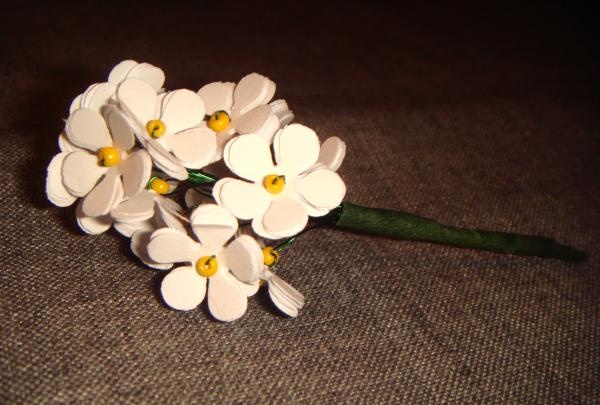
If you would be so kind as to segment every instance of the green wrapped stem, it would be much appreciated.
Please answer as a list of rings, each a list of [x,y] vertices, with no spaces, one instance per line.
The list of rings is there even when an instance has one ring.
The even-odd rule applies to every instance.
[[[212,176],[202,172],[202,171],[188,169],[188,182],[197,185],[214,185],[218,180]]]
[[[430,219],[403,212],[386,209],[364,207],[348,203],[344,203],[329,214],[328,218],[336,227],[364,233],[401,239],[431,242],[455,246],[513,254],[557,259],[574,262],[579,262],[587,260],[586,253],[569,246],[563,245],[549,238],[510,233],[460,228],[444,225]]]

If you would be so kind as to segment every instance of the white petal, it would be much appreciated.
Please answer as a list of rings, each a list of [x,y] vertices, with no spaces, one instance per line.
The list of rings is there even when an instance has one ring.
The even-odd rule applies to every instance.
[[[198,239],[204,246],[218,248],[222,247],[236,232],[238,228],[238,222],[234,217],[223,208],[215,204],[203,204],[194,209],[190,216],[190,222],[193,231]]]
[[[231,275],[227,273],[226,268],[220,268],[218,272],[213,276],[209,278],[208,295],[208,305],[211,313],[217,320],[228,322],[238,319],[246,312],[247,306],[247,299],[246,294],[242,286]]]
[[[112,219],[110,215],[106,215],[95,217],[90,217],[85,215],[82,210],[82,202],[80,202],[77,207],[76,212],[76,219],[79,226],[83,231],[89,234],[93,235],[102,233],[108,230],[112,224]]]
[[[282,129],[274,138],[273,147],[278,169],[281,173],[291,178],[308,169],[316,162],[319,155],[319,141],[315,132],[311,129],[300,124],[291,124]]]
[[[257,73],[251,73],[240,80],[240,81],[235,88],[233,96],[234,102],[233,107],[234,115],[241,115],[262,104],[266,104],[273,97],[275,90],[275,84],[270,80],[268,78]]]
[[[267,121],[272,113],[268,105],[261,105],[233,119],[232,124],[240,134],[257,134]]]
[[[69,141],[77,146],[88,149],[94,152],[103,147],[112,146],[113,142],[104,119],[100,113],[93,110],[83,108],[75,111],[69,117],[66,124],[66,131]]]
[[[117,221],[127,223],[137,223],[152,218],[154,214],[154,207],[155,203],[153,193],[147,190],[144,190],[133,197],[120,203],[111,210],[111,216]]]
[[[95,86],[92,91],[86,92],[83,97],[81,103],[84,108],[93,110],[99,112],[103,106],[107,105],[114,94],[116,90],[116,85],[109,82],[100,83]]]
[[[298,314],[298,310],[304,306],[304,298],[301,293],[300,293],[276,275],[273,275],[268,282],[268,289],[270,297],[273,302],[277,307],[279,309],[287,315],[291,317],[296,317]]]
[[[171,268],[173,264],[163,264],[154,262],[149,256],[146,249],[147,245],[150,241],[151,231],[145,229],[141,229],[134,232],[131,236],[131,240],[130,247],[132,251],[143,263],[152,268],[162,270],[166,270]],[[115,224],[115,228],[118,226]]]
[[[124,81],[118,86],[116,95],[118,101],[127,114],[136,120],[137,124],[144,128],[148,121],[157,118],[158,97],[155,91],[150,85],[139,79],[129,78]]]
[[[95,217],[108,214],[112,208],[118,204],[123,197],[123,185],[117,170],[109,170],[102,179],[82,201],[82,210],[85,215]]]
[[[303,295],[293,287],[281,278],[275,274],[271,273],[268,280],[269,288],[273,288],[280,291],[282,297],[284,297],[297,308],[301,308],[305,305],[305,300]]]
[[[134,132],[128,121],[120,111],[115,107],[111,107],[107,109],[106,115],[106,122],[112,136],[114,146],[123,151],[128,151],[134,146],[135,142]]]
[[[46,194],[49,200],[55,205],[61,207],[71,206],[75,201],[76,197],[70,194],[64,186],[62,179],[62,167],[64,158],[70,153],[68,152],[61,152],[53,157],[47,168],[46,189]]]
[[[175,309],[187,311],[195,308],[203,301],[206,291],[206,279],[198,275],[195,268],[187,266],[177,268],[171,271],[163,280],[161,286],[161,294],[166,304]]]
[[[145,143],[146,148],[152,159],[157,167],[169,176],[178,180],[187,180],[188,176],[188,173],[185,167],[172,155],[167,151],[157,142],[153,140],[147,140]]]
[[[198,92],[198,94],[202,99],[205,105],[206,113],[210,115],[216,111],[222,110],[230,113],[233,102],[233,93],[235,84],[230,82],[213,82],[202,87]]]
[[[80,148],[71,143],[68,139],[65,132],[64,131],[62,131],[58,138],[58,142],[59,148],[61,152],[72,152],[78,150],[86,150],[81,148]]]
[[[86,89],[83,93],[82,96],[80,100],[80,108],[88,108],[88,102],[89,98],[93,95],[98,87],[101,83],[94,83],[89,86]],[[96,109],[95,111],[100,112],[100,111]]]
[[[251,110],[247,113],[235,118],[232,123],[232,125],[239,134],[255,134],[260,136],[270,143],[275,133],[280,127],[280,122],[276,115],[272,113],[272,112],[268,105],[263,105]]]
[[[226,178],[218,181],[213,190],[213,194],[216,201],[231,212],[236,218],[247,220],[260,216],[266,211],[270,204],[271,198],[267,191],[261,185],[230,178]]]
[[[98,165],[98,157],[86,151],[76,151],[70,153],[64,158],[62,168],[62,174],[63,184],[70,194],[79,197],[85,196],[92,189],[99,179],[109,168]]]
[[[257,280],[252,283],[245,283],[241,282],[240,284],[244,290],[247,297],[251,297],[257,293],[260,287],[260,280]]]
[[[122,174],[123,180],[123,184],[125,195],[129,197],[138,194],[147,184],[151,175],[152,167],[152,162],[149,154],[144,150],[139,150],[129,155],[118,167]]]
[[[280,121],[274,114],[270,113],[267,120],[263,126],[256,134],[260,136],[264,139],[270,144],[272,143],[274,136],[281,127]]]
[[[205,112],[204,104],[201,98],[195,92],[185,89],[180,89],[169,93],[168,97],[163,102],[161,118],[164,123],[168,133],[173,134],[196,126],[202,122],[204,118]]]
[[[287,125],[293,120],[294,116],[293,112],[290,110],[286,101],[282,99],[272,101],[269,105],[274,114],[276,115],[280,122],[280,126],[282,127]]]
[[[228,167],[238,176],[253,181],[261,181],[267,175],[274,173],[275,169],[272,161],[269,143],[258,135],[251,134],[239,136],[233,139],[225,146],[224,153],[224,160]]]
[[[308,215],[303,204],[288,197],[281,197],[273,201],[262,219],[262,223],[267,232],[280,238],[292,236],[298,233],[304,229],[308,221]]]
[[[235,276],[239,280],[245,283],[251,283],[256,281],[264,265],[263,253],[261,248],[254,238],[247,235],[241,235],[230,243],[225,249],[223,253],[227,266]]]
[[[130,239],[134,233],[140,231],[150,231],[151,234],[154,229],[152,223],[153,223],[152,219],[140,222],[114,222],[113,226],[120,234]]]
[[[196,169],[202,168],[211,162],[215,154],[217,145],[215,133],[208,128],[193,128],[173,135],[170,140],[170,146],[175,157],[179,159],[185,167]]]
[[[157,263],[166,263],[191,262],[200,246],[185,234],[174,229],[168,228],[160,228],[151,235],[150,240],[147,246],[147,251],[150,258]]]
[[[251,228],[254,234],[260,236],[263,241],[268,239],[270,240],[274,240],[281,239],[281,237],[272,234],[265,229],[262,223],[262,216],[253,219],[251,223]]]
[[[82,107],[81,104],[82,99],[84,94],[82,93],[81,93],[73,99],[70,105],[69,110],[69,114],[71,114],[76,110]]]
[[[161,89],[164,84],[165,79],[165,75],[162,69],[147,63],[140,63],[135,66],[127,73],[127,77],[139,79],[147,83],[157,92]]]
[[[186,229],[183,224],[187,220],[180,213],[181,207],[173,200],[156,195],[155,200],[156,205],[155,210],[155,221],[159,227],[166,227],[177,230],[182,233],[186,233]]]
[[[316,169],[302,176],[296,180],[295,185],[296,190],[304,200],[314,207],[321,210],[326,209],[330,210],[338,206],[342,201],[345,195],[346,189],[345,184],[338,174],[328,169]]]
[[[118,85],[121,82],[126,79],[128,74],[138,63],[134,60],[124,60],[118,64],[113,67],[108,77],[108,81]]]
[[[333,171],[337,171],[341,165],[345,156],[346,148],[346,143],[336,136],[332,136],[325,140],[321,146],[319,155],[318,162],[327,166]]]

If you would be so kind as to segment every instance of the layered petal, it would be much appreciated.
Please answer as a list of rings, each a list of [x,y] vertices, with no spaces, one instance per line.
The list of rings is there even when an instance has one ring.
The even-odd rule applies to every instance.
[[[151,120],[157,118],[158,114],[158,97],[154,89],[148,84],[141,80],[133,78],[128,78],[119,85],[116,93],[117,99],[120,105],[124,110],[141,128],[145,128],[146,123]]]
[[[275,84],[270,80],[268,78],[257,73],[251,73],[241,79],[235,88],[233,96],[234,103],[233,106],[233,113],[235,116],[243,114],[260,105],[268,103],[275,93]]]
[[[262,225],[269,235],[260,235],[266,237],[276,236],[278,238],[289,237],[298,233],[304,229],[308,221],[308,214],[303,204],[289,197],[282,197],[272,201],[270,206],[262,218]],[[260,236],[259,229],[255,229],[255,230]]]
[[[216,201],[232,213],[235,217],[246,220],[259,216],[266,211],[269,206],[272,199],[262,186],[254,183],[250,183],[236,179],[226,178],[218,181],[213,190],[213,195]]]
[[[124,116],[117,108],[112,106],[106,110],[105,116],[107,125],[112,135],[113,145],[122,151],[127,151],[134,147],[135,142],[135,138],[133,130],[127,119]]]
[[[138,63],[127,73],[126,77],[129,77],[139,79],[143,81],[152,87],[155,92],[160,91],[164,83],[165,79],[165,75],[163,71],[159,68],[148,63]]]
[[[263,177],[276,172],[272,161],[269,143],[258,135],[252,134],[239,136],[230,141],[225,147],[223,156],[226,164],[236,175],[245,179],[256,182],[262,181]]]
[[[49,200],[55,205],[61,207],[69,206],[75,202],[76,197],[70,194],[65,187],[62,180],[62,167],[64,159],[70,152],[61,152],[53,157],[47,168],[46,189],[46,194]]]
[[[151,175],[152,167],[152,163],[150,155],[144,150],[139,150],[129,155],[119,166],[119,169],[122,175],[124,191],[126,196],[129,197],[136,195],[145,188]]]
[[[296,179],[295,184],[295,188],[298,193],[307,203],[316,208],[322,210],[329,210],[338,206],[342,201],[345,195],[346,189],[345,184],[338,174],[328,169],[323,168],[314,170]]]
[[[144,143],[147,150],[156,166],[161,170],[171,177],[178,180],[186,180],[188,177],[188,173],[186,169],[178,159],[177,159],[166,150],[159,143],[152,139],[147,139]]]
[[[82,211],[87,216],[95,217],[109,214],[110,210],[121,201],[124,195],[123,185],[118,171],[113,169],[108,171],[103,178],[82,201]]]
[[[154,261],[158,263],[167,263],[192,262],[200,246],[187,235],[171,228],[161,228],[153,233],[147,246],[148,256]]]
[[[100,148],[113,145],[112,139],[105,121],[100,113],[90,109],[82,108],[74,111],[69,117],[66,123],[66,130],[67,136],[70,142],[79,147],[95,152]]]
[[[215,204],[203,204],[194,209],[190,216],[190,223],[194,233],[203,246],[210,248],[221,248],[236,232],[238,228],[238,222],[234,217],[223,208]]]
[[[82,209],[82,202],[80,202],[76,209],[76,219],[79,226],[85,233],[94,235],[103,233],[108,230],[111,226],[113,222],[110,215],[106,215],[95,217],[86,216]]]
[[[318,159],[316,160],[320,163],[328,167],[333,171],[337,171],[341,165],[345,156],[346,150],[346,143],[336,136],[334,136],[325,140],[321,146]]]
[[[111,215],[116,221],[124,223],[138,223],[144,221],[153,217],[154,213],[154,196],[152,192],[148,190],[144,190],[131,198],[120,203],[111,210]]]
[[[238,281],[229,274],[227,269],[222,267],[215,275],[209,278],[208,295],[208,306],[211,313],[217,320],[228,322],[238,319],[246,312],[247,306],[247,297],[245,291]]]
[[[252,283],[256,281],[264,265],[263,260],[263,254],[261,248],[254,238],[247,235],[241,235],[230,243],[225,249],[223,253],[227,266],[237,279],[245,283]]]
[[[206,279],[198,275],[194,267],[188,266],[177,268],[171,271],[163,280],[161,286],[161,294],[166,304],[174,309],[186,311],[196,308],[202,301],[206,293]]]
[[[96,184],[102,175],[107,172],[108,168],[98,164],[98,157],[86,151],[74,151],[65,156],[62,165],[62,175],[63,183],[68,192],[74,196],[81,197],[89,193]]]
[[[216,152],[217,144],[215,133],[208,128],[203,127],[201,128],[194,128],[180,132],[172,136],[170,140],[170,146],[175,157],[179,159],[186,168],[199,169],[212,162]]]
[[[118,84],[127,78],[128,74],[138,63],[134,60],[124,60],[113,67],[108,77],[108,81],[113,83]]]
[[[161,115],[161,119],[165,124],[167,133],[174,134],[198,125],[203,121],[205,113],[204,103],[198,94],[186,89],[179,89],[169,93],[163,102]]]
[[[231,113],[231,110],[233,102],[233,93],[235,84],[230,82],[213,82],[202,87],[198,92],[205,105],[206,113],[210,115],[216,111],[222,110]]]
[[[287,126],[275,135],[273,145],[274,154],[278,171],[287,177],[292,178],[305,171],[315,164],[318,158],[320,149],[318,137],[313,130],[300,124],[292,124]]]
[[[131,238],[130,247],[132,251],[143,263],[152,268],[160,270],[166,270],[171,268],[174,265],[170,263],[158,263],[152,260],[148,254],[147,250],[147,246],[151,239],[151,236],[153,232],[152,230],[144,229],[143,228],[136,231],[131,234]],[[115,224],[115,228],[118,226]]]

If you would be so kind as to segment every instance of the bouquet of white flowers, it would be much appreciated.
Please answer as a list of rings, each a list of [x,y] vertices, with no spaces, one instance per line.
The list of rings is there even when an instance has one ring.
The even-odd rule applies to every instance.
[[[165,76],[162,70],[150,64],[127,60],[112,68],[107,82],[93,84],[73,100],[65,126],[58,139],[60,151],[49,163],[46,187],[47,198],[56,206],[67,207],[80,198],[76,211],[77,223],[88,234],[99,234],[112,227],[131,240],[131,250],[147,265],[158,270],[171,270],[162,280],[161,291],[164,301],[175,310],[190,310],[198,306],[207,294],[210,313],[220,321],[233,321],[246,313],[247,301],[264,283],[274,304],[285,314],[294,318],[304,304],[304,296],[273,272],[281,254],[300,233],[317,226],[331,226],[401,239],[420,240],[473,248],[575,261],[585,260],[585,253],[546,238],[508,233],[454,228],[409,213],[359,206],[344,202],[346,184],[336,172],[345,157],[346,145],[339,137],[330,137],[321,144],[315,131],[293,121],[294,115],[285,100],[272,100],[277,86],[266,77],[252,72],[237,83],[219,82],[207,84],[196,92],[185,89],[167,91],[163,88]]]

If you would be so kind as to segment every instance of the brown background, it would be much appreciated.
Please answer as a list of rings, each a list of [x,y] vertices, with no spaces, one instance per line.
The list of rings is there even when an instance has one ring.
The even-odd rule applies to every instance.
[[[599,403],[600,394],[599,250],[600,242],[600,159],[597,52],[592,40],[591,10],[551,6],[436,6],[418,8],[341,2],[314,4],[198,2],[194,5],[100,3],[94,6],[53,2],[49,6],[22,5],[3,10],[1,33],[0,104],[0,168],[3,174],[0,292],[0,403],[379,403],[534,404]],[[43,195],[45,167],[57,149],[56,140],[71,99],[91,83],[105,80],[110,67],[126,57],[150,62],[165,69],[167,88],[198,87],[214,80],[237,80],[253,70],[269,76],[278,84],[277,95],[288,100],[300,122],[315,128],[321,136],[340,135],[348,142],[348,154],[340,172],[348,184],[347,199],[356,203],[408,210],[455,225],[550,235],[588,251],[591,261],[581,265],[355,235],[331,230],[307,233],[283,258],[279,271],[308,298],[299,319],[285,319],[275,311],[264,294],[250,300],[247,316],[231,325],[213,321],[204,308],[184,314],[167,309],[156,294],[162,275],[141,266],[128,252],[128,241],[112,232],[99,236],[83,236],[75,225],[73,209],[52,208]]]

